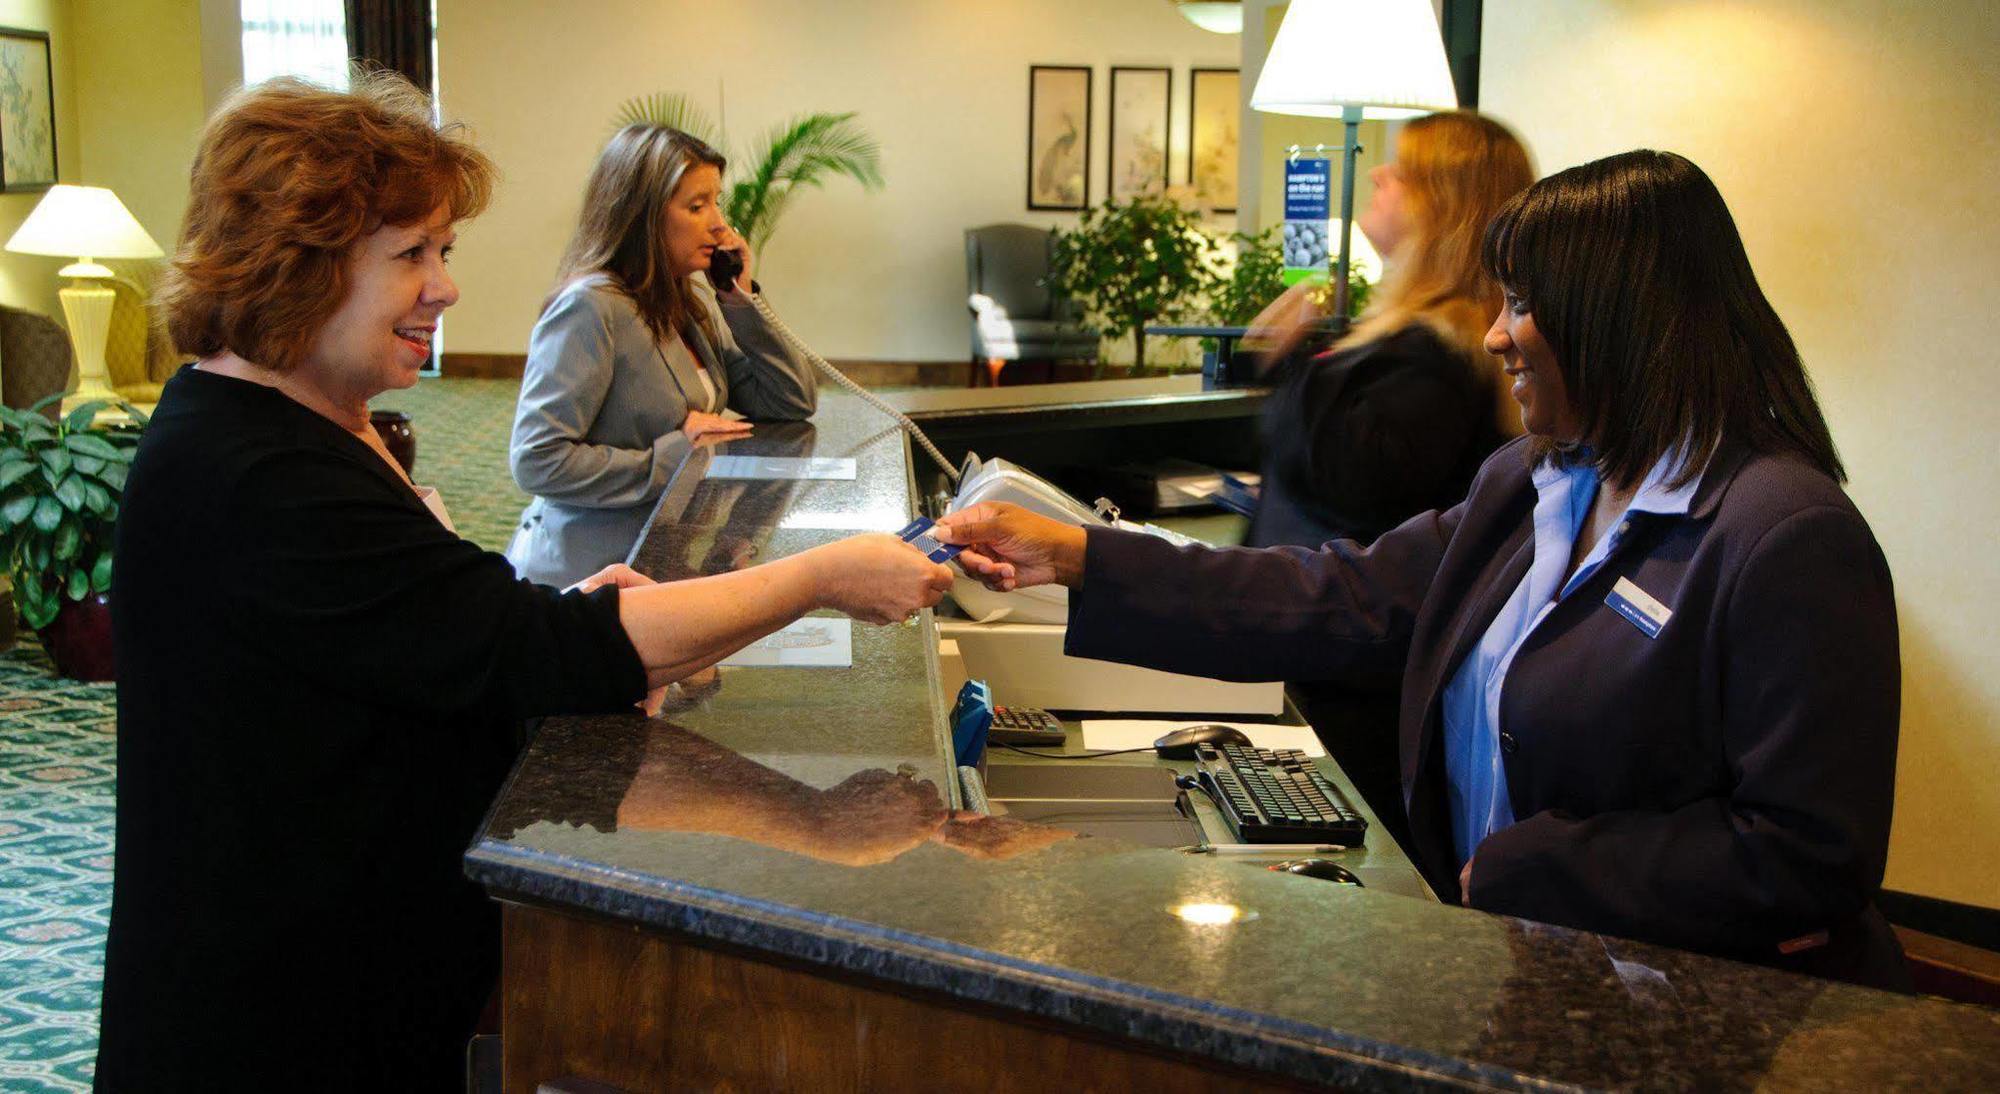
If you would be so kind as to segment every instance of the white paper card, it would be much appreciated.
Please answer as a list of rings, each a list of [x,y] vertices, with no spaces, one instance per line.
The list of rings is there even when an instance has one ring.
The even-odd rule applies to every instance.
[[[1083,743],[1086,750],[1095,751],[1150,747],[1154,741],[1172,731],[1197,725],[1220,724],[1243,731],[1256,747],[1271,749],[1297,749],[1312,757],[1323,757],[1327,754],[1311,726],[1279,725],[1206,720],[1190,721],[1105,719],[1082,721]]]
[[[722,667],[850,667],[852,662],[852,619],[808,617],[799,620],[753,643],[719,662]]]
[[[856,476],[856,462],[853,458],[791,457],[724,455],[711,458],[704,478],[716,479],[789,480],[817,479],[834,480],[853,480]]]

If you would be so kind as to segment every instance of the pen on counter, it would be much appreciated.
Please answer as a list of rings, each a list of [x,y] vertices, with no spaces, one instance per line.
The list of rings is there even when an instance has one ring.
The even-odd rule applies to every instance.
[[[1191,845],[1180,849],[1189,854],[1314,854],[1339,853],[1347,850],[1347,846],[1334,844],[1260,844],[1235,843],[1212,843],[1199,845]]]

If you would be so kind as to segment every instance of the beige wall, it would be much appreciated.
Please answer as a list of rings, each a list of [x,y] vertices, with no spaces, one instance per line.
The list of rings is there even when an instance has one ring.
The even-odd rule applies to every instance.
[[[505,175],[491,211],[463,232],[455,266],[464,298],[446,319],[446,346],[458,352],[521,352],[576,214],[583,182],[621,100],[659,90],[684,90],[713,113],[719,80],[726,84],[727,127],[737,149],[767,127],[798,112],[852,110],[882,143],[887,189],[870,194],[843,180],[797,198],[761,261],[760,276],[777,308],[806,340],[828,357],[958,361],[968,352],[962,229],[991,222],[1070,223],[1075,218],[1025,209],[1027,78],[1030,63],[1093,66],[1092,199],[1103,200],[1109,66],[1166,65],[1174,69],[1172,178],[1185,178],[1186,68],[1235,66],[1238,39],[1196,30],[1162,0],[891,0],[835,5],[818,0],[761,0],[716,4],[613,0],[568,6],[557,17],[548,5],[528,0],[439,0],[439,83],[445,113],[470,123]]]
[[[1991,456],[2000,416],[2000,359],[1990,318],[2000,291],[2000,149],[1992,112],[2000,94],[2000,5],[1894,4],[1871,0],[1767,0],[1753,5],[1712,0],[1514,0],[1485,7],[1481,106],[1519,127],[1546,172],[1640,145],[1686,153],[1713,176],[1735,213],[1760,280],[1801,345],[1853,478],[1850,488],[1888,554],[1898,587],[1905,677],[1897,808],[1887,883],[1890,887],[1989,907],[2000,906],[2000,779],[2000,614],[2000,557],[1991,546],[2000,515]]]
[[[76,0],[32,2],[0,0],[0,25],[51,31],[59,177],[62,181],[111,187],[163,249],[172,249],[185,202],[187,170],[204,112],[199,0]],[[0,253],[0,303],[31,309],[63,321],[56,293],[62,282],[55,273],[67,260]],[[43,196],[40,192],[0,195],[0,242],[12,234]]]
[[[79,182],[79,130],[74,85],[72,5],[64,0],[0,0],[0,26],[50,32],[58,177],[63,182]],[[60,309],[56,293],[61,283],[55,274],[66,260],[0,252],[0,303],[60,317]],[[42,192],[0,194],[0,244],[9,238],[39,202]]]
[[[205,115],[200,4],[195,0],[73,0],[71,6],[76,65],[75,96],[81,140],[80,181],[112,189],[162,249],[172,251],[186,204],[188,172],[199,130]]]

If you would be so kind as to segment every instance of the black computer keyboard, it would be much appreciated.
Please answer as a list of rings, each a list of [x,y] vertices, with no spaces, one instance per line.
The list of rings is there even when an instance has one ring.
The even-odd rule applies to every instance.
[[[1060,747],[1066,742],[1066,736],[1061,722],[1044,710],[1033,708],[1014,708],[996,705],[993,709],[994,718],[989,729],[989,740],[997,744],[1021,746]]]
[[[1340,791],[1318,771],[1303,751],[1262,749],[1235,744],[1197,746],[1198,776],[1241,843],[1333,843],[1353,847],[1361,844],[1368,824]]]

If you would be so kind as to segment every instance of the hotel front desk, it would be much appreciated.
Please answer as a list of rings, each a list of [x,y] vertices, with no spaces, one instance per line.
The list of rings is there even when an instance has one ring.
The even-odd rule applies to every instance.
[[[2000,1089],[2000,1011],[1878,992],[1437,903],[1377,824],[1364,847],[1335,855],[1368,883],[1364,888],[1267,871],[1268,857],[1189,853],[970,811],[954,763],[932,616],[911,624],[853,628],[851,668],[732,668],[677,689],[662,716],[560,717],[543,722],[467,855],[467,872],[504,905],[503,1050],[506,1091],[597,1082],[618,1090],[1204,1090],[1337,1088]],[[918,508],[920,466],[887,418],[854,398],[829,392],[812,424],[761,427],[747,440],[692,455],[655,509],[605,518],[606,551],[663,580],[787,555],[864,530],[895,530]],[[1225,402],[1171,389],[1133,400],[1112,380],[1063,395],[1106,431],[1194,425],[1217,437],[1254,413],[1254,395]],[[854,479],[735,480],[710,475],[713,454],[851,457]],[[995,420],[1051,422],[1051,404],[1010,413],[1002,390],[961,393],[985,401],[956,432],[996,434]],[[1012,456],[1033,466],[1031,431],[1018,431]],[[950,405],[920,408],[951,434]]]

